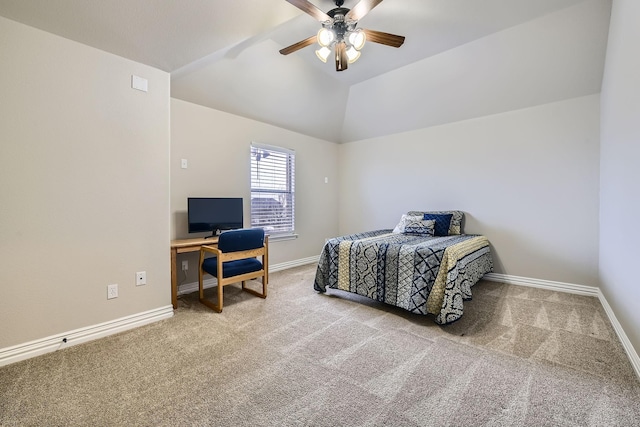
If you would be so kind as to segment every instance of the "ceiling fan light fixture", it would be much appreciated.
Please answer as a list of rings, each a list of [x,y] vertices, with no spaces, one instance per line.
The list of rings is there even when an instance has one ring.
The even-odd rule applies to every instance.
[[[328,47],[324,46],[319,49],[315,51],[315,52],[317,56],[322,62],[326,63],[329,55],[331,54],[331,50]]]
[[[317,56],[325,64],[333,51],[335,55],[336,71],[343,71],[348,69],[348,64],[355,62],[361,55],[360,51],[363,47],[366,41],[397,48],[403,45],[406,37],[369,29],[357,28],[359,21],[383,0],[349,0],[357,3],[351,9],[343,7],[345,0],[331,0],[337,6],[325,13],[316,6],[309,0],[285,0],[321,23],[322,27],[316,34],[279,50],[281,55],[288,55],[308,46],[318,43],[320,47],[315,52]]]
[[[317,36],[317,40],[321,47],[327,47],[331,45],[335,38],[335,36],[334,32],[326,28],[322,28],[318,31]]]
[[[348,39],[349,44],[357,50],[361,50],[364,45],[366,40],[366,36],[364,32],[360,29],[356,29],[358,30],[351,31],[348,35],[347,39]]]
[[[354,61],[357,61],[361,54],[358,50],[353,47],[355,46],[351,46],[350,48],[346,50],[346,54],[348,59],[349,64],[356,62]]]

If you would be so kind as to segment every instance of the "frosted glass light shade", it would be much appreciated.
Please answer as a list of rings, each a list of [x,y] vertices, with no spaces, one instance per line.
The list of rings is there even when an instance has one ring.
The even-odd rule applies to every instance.
[[[348,63],[353,63],[360,57],[361,53],[352,46],[346,51],[346,52],[348,59]]]
[[[348,38],[349,44],[355,48],[356,50],[360,50],[364,45],[366,40],[366,36],[364,32],[358,29],[358,30],[353,31],[348,34]]]
[[[335,38],[335,36],[334,32],[325,28],[321,28],[318,32],[317,36],[317,40],[319,44],[323,47],[327,47],[332,43]]]
[[[331,52],[331,51],[328,47],[324,46],[319,49],[315,51],[315,52],[317,56],[321,61],[326,63],[327,59]]]

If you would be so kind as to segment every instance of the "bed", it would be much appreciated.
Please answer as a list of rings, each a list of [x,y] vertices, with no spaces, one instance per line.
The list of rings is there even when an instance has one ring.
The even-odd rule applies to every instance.
[[[471,299],[471,287],[487,273],[493,271],[493,263],[488,239],[484,235],[462,234],[462,223],[463,213],[459,211],[445,211],[431,212],[411,211],[404,215],[396,228],[371,231],[328,239],[321,252],[314,283],[314,289],[323,293],[332,288],[354,293],[419,314],[433,314],[437,324],[447,324],[458,320],[463,314],[463,301]],[[435,220],[444,215],[444,219],[439,222]]]

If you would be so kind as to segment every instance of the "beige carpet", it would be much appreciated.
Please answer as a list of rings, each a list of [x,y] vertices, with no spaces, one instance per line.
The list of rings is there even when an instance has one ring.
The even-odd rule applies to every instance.
[[[225,288],[225,309],[217,315],[197,302],[196,294],[181,297],[174,318],[0,368],[0,425],[5,426],[125,426],[472,426],[640,426],[640,384],[597,299],[482,281],[473,288],[474,300],[465,304],[465,315],[455,324],[442,327],[433,323],[433,317],[423,317],[334,290],[323,296],[312,290],[314,265],[273,273],[266,301],[240,291],[234,286]]]

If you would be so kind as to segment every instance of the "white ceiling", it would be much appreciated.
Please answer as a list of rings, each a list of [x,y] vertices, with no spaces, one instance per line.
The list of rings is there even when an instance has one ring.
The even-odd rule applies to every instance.
[[[332,61],[321,63],[310,46],[284,57],[277,50],[315,34],[321,24],[283,0],[0,0],[0,15],[14,20],[172,73],[172,96],[331,141],[343,142],[385,135],[599,92],[606,46],[611,0],[385,0],[359,22],[360,27],[407,36],[404,45],[398,49],[369,42],[363,47],[361,59],[338,74]],[[333,0],[310,0],[324,12],[334,7]],[[344,7],[352,8],[358,0],[345,0]]]

